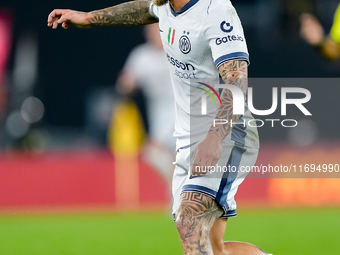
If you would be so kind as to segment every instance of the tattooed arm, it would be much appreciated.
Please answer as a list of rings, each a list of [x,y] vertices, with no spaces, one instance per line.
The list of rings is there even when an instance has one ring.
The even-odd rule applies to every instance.
[[[152,13],[150,9],[150,1],[133,1],[100,10],[89,12],[80,12],[72,10],[56,9],[52,11],[48,17],[48,25],[55,29],[57,28],[58,24],[62,24],[63,28],[67,29],[69,25],[73,25],[80,28],[90,28],[96,26],[132,26],[145,25],[155,23],[159,21]]]
[[[224,138],[232,131],[231,120],[233,124],[237,122],[240,117],[239,115],[233,115],[233,98],[231,93],[228,89],[224,89],[221,96],[222,106],[219,107],[215,119],[221,119],[228,120],[228,124],[211,126],[206,138],[203,142],[199,144],[195,150],[193,158],[192,174],[194,175],[207,174],[198,168],[198,166],[205,167],[201,169],[207,169],[207,167],[215,166],[222,154],[222,147]],[[247,87],[248,89],[247,76],[247,61],[235,60],[234,61],[230,61],[223,64],[219,67],[219,72],[225,83],[236,86],[242,90],[246,99]]]
[[[247,72],[248,65],[246,61],[235,60],[222,64],[219,68],[219,72],[224,82],[227,84],[233,85],[241,89],[244,95],[244,98],[246,98],[247,90],[248,89]],[[228,120],[228,124],[212,126],[208,132],[217,136],[223,140],[230,132],[232,128],[229,122],[236,123],[240,117],[240,115],[233,115],[233,98],[231,93],[228,89],[224,89],[221,96],[222,106],[221,105],[217,111],[215,119],[223,119]]]

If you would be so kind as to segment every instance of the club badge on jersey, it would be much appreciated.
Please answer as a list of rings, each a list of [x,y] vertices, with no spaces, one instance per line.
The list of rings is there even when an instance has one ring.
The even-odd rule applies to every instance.
[[[191,43],[188,36],[191,33],[184,31],[182,36],[180,37],[179,42],[179,47],[180,51],[184,54],[188,54],[191,50]]]

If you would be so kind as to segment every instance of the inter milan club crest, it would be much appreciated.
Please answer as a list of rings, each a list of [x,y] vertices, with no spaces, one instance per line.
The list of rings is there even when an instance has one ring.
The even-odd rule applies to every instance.
[[[175,29],[174,29],[170,27],[169,26],[168,39],[168,43],[169,45],[173,45],[175,36]]]
[[[184,31],[184,35],[182,35],[179,40],[179,47],[180,51],[184,54],[188,54],[191,50],[191,44],[189,38],[188,39],[189,32],[186,32]],[[185,34],[187,34],[186,36]]]

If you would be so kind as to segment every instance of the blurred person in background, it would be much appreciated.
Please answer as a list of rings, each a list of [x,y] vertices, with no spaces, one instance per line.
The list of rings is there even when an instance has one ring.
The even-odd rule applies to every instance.
[[[159,33],[159,28],[157,24],[152,24],[144,27],[144,34],[147,42],[134,48],[128,57],[117,84],[120,92],[124,94],[131,94],[136,88],[140,88],[146,97],[147,119],[148,117],[149,131],[148,140],[142,151],[143,156],[149,164],[159,171],[165,179],[170,187],[173,173],[173,167],[172,163],[175,159],[175,140],[173,136],[175,119],[174,99],[173,94],[167,59],[162,44]]]
[[[310,14],[305,13],[301,15],[301,28],[300,32],[303,39],[304,39],[310,44],[315,47],[319,49],[321,55],[330,60],[336,60],[340,59],[340,4],[339,4],[334,16],[333,24],[329,35],[325,35],[324,30],[321,24],[316,17]]]

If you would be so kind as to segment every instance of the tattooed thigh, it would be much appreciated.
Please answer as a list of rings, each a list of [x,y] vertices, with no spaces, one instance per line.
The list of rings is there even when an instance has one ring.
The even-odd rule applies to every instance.
[[[213,254],[209,236],[209,231],[216,220],[222,215],[223,211],[219,205],[211,198],[201,193],[195,192],[184,192],[181,196],[181,202],[176,217],[176,225],[181,239],[181,243],[185,254]]]

